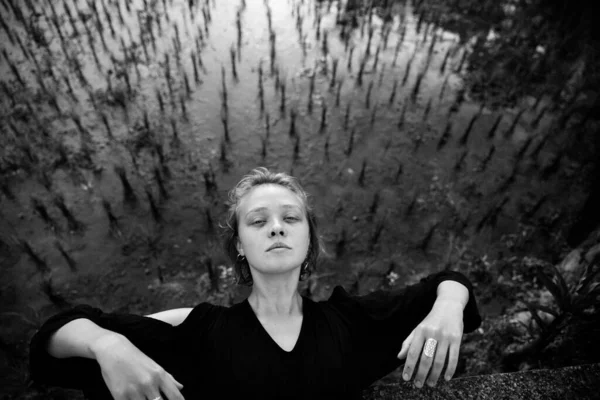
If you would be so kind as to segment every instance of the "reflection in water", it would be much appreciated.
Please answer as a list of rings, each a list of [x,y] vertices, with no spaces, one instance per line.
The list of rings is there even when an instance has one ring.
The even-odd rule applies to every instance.
[[[548,130],[555,114],[541,95],[534,104],[521,98],[512,109],[499,107],[493,97],[474,100],[476,74],[473,55],[499,38],[493,29],[468,26],[460,33],[460,22],[444,23],[440,12],[415,14],[411,2],[386,2],[380,7],[361,7],[361,2],[273,1],[162,1],[90,2],[66,0],[11,7],[3,18],[2,108],[6,124],[3,192],[14,196],[4,215],[15,237],[27,237],[32,251],[45,254],[50,265],[64,265],[64,255],[71,254],[70,269],[103,275],[132,258],[164,280],[164,269],[175,277],[185,265],[194,265],[200,254],[209,255],[213,268],[223,261],[213,229],[223,216],[226,190],[251,168],[262,165],[296,174],[313,194],[326,243],[336,251],[324,263],[320,274],[341,283],[364,279],[364,288],[378,286],[391,272],[411,275],[437,269],[455,258],[455,237],[485,252],[493,252],[500,237],[518,232],[522,209],[540,213],[551,197],[560,204],[565,183],[556,175],[564,156],[551,149]],[[31,217],[29,196],[39,196],[38,205],[49,204],[54,196],[63,195],[62,203],[85,228],[76,236],[51,228],[61,246],[49,247],[44,221]],[[56,267],[54,285],[70,281],[71,270]],[[20,287],[30,287],[31,267],[23,266],[28,272],[14,278]],[[314,296],[323,296],[327,286],[311,285]],[[46,185],[40,186],[40,170],[45,172]],[[374,279],[360,272],[366,265]]]

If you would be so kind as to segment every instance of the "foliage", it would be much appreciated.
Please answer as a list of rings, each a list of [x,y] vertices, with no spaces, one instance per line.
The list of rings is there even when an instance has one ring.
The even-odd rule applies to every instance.
[[[597,279],[600,272],[600,254],[598,254],[590,261],[583,260],[580,266],[582,271],[578,280],[571,285],[567,284],[567,281],[559,269],[555,266],[538,267],[536,272],[538,280],[551,292],[556,304],[556,309],[536,303],[526,302],[527,307],[537,325],[536,327],[528,326],[529,331],[535,339],[507,357],[511,360],[521,356],[538,354],[559,334],[569,325],[577,319],[590,320],[596,318],[600,315],[600,309],[598,305],[598,298],[600,294],[600,283]],[[542,318],[543,313],[551,314],[552,318]]]

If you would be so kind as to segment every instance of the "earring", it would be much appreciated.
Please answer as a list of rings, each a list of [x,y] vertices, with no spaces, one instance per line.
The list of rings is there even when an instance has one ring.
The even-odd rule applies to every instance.
[[[308,268],[309,263],[308,262],[307,260],[301,267],[301,272],[302,274],[306,272]]]
[[[245,256],[241,254],[238,254],[237,257],[236,261],[239,262],[241,262],[245,260]]]

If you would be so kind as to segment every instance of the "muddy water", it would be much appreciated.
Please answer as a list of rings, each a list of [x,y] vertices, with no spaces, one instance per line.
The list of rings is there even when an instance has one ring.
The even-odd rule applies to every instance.
[[[326,297],[333,284],[357,285],[360,293],[382,285],[391,266],[402,281],[412,281],[453,261],[466,248],[478,257],[508,252],[500,238],[521,234],[520,215],[546,194],[558,205],[565,201],[563,176],[542,180],[528,152],[518,164],[514,156],[530,137],[534,146],[547,132],[553,116],[547,112],[535,129],[531,125],[545,104],[532,108],[533,99],[523,99],[515,109],[491,108],[468,99],[457,103],[472,39],[417,20],[410,3],[394,3],[391,22],[359,16],[357,29],[344,28],[350,39],[343,40],[338,2],[237,0],[197,2],[190,9],[187,1],[130,1],[126,3],[109,1],[97,2],[98,15],[85,1],[69,0],[56,3],[55,10],[36,3],[34,14],[24,5],[21,12],[42,32],[48,47],[37,45],[11,10],[3,17],[28,50],[28,56],[1,31],[1,43],[26,84],[22,88],[5,59],[0,70],[16,104],[6,96],[2,102],[3,122],[11,121],[19,133],[6,126],[4,140],[8,145],[27,135],[40,159],[31,175],[19,170],[7,176],[16,201],[2,197],[3,241],[12,244],[2,272],[8,303],[17,309],[31,305],[38,309],[52,303],[50,297],[38,288],[44,278],[29,257],[19,252],[15,239],[26,239],[50,267],[53,290],[70,302],[93,302],[107,307],[144,310],[176,306],[207,296],[205,256],[216,266],[228,264],[219,247],[219,236],[208,228],[207,212],[215,225],[224,218],[226,192],[248,171],[259,165],[295,174],[312,195],[328,252],[310,287],[314,298]],[[154,222],[145,187],[158,199],[160,190],[152,169],[160,166],[169,196],[160,203],[162,223]],[[68,233],[66,222],[51,200],[58,192],[86,229],[79,233]],[[40,197],[61,228],[61,233],[48,228],[31,205],[30,196]],[[123,166],[138,199],[135,205],[124,202],[122,185],[113,167]],[[64,143],[69,150],[70,168],[51,169],[48,165],[59,156],[50,143]],[[152,141],[161,144],[165,160],[161,168],[159,154],[139,139],[145,130],[146,114]],[[111,236],[102,200],[109,200],[121,230]],[[494,227],[476,228],[489,211],[502,205]],[[77,271],[71,270],[53,243],[60,242],[77,264]],[[217,190],[209,194],[202,174],[213,170]],[[32,56],[39,61],[48,94],[42,93]],[[47,171],[52,183],[50,190],[40,184],[40,171]],[[542,164],[551,160],[552,152],[545,146],[538,156]],[[92,149],[90,164],[80,157],[85,144]],[[36,115],[18,119],[27,102]],[[345,231],[344,252],[337,257],[335,249]],[[493,144],[495,151],[484,169],[481,165]],[[69,21],[65,5],[71,10],[78,35]],[[149,249],[148,238],[156,238],[157,250]],[[44,126],[53,139],[45,139],[39,129]],[[73,59],[78,59],[85,82],[80,77]],[[491,139],[488,135],[500,115],[501,119]],[[47,101],[55,95],[60,112]],[[100,115],[106,114],[112,140]],[[80,118],[84,132],[78,128],[72,116]],[[89,35],[75,9],[85,18]],[[244,290],[227,287],[239,297]],[[65,78],[74,87],[70,96]],[[334,60],[338,66],[332,86]],[[265,107],[261,112],[260,85]],[[269,30],[268,9],[271,16],[272,36]],[[241,35],[238,47],[238,14]],[[125,97],[126,108],[117,102]],[[56,12],[58,24],[50,22]]]

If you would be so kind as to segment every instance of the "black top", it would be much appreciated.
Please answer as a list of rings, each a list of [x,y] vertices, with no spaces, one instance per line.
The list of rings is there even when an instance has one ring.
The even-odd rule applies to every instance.
[[[361,391],[405,362],[396,358],[404,340],[430,311],[436,298],[437,285],[444,280],[458,281],[469,289],[469,300],[463,315],[464,333],[474,331],[481,322],[471,284],[465,276],[457,272],[443,271],[424,278],[417,284],[389,291],[377,291],[364,296],[351,296],[340,286],[336,286],[328,300],[317,303],[303,296],[303,320],[299,338],[292,351],[286,352],[270,337],[257,318],[247,299],[231,307],[217,306],[205,302],[198,304],[180,325],[174,326],[152,318],[128,314],[107,313],[87,305],[80,305],[52,317],[35,333],[30,346],[30,374],[36,383],[82,389],[89,399],[112,399],[95,360],[80,358],[56,359],[44,350],[50,335],[66,323],[78,318],[87,318],[103,328],[123,334],[136,346],[184,385],[182,393],[186,400],[201,399],[236,399],[245,398],[268,399],[361,399]]]

